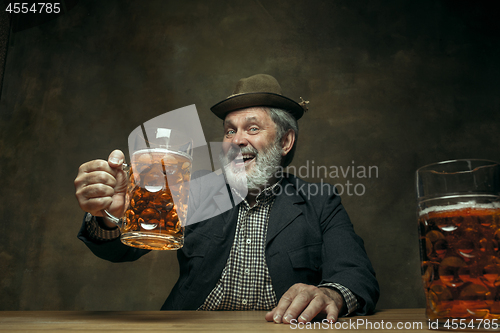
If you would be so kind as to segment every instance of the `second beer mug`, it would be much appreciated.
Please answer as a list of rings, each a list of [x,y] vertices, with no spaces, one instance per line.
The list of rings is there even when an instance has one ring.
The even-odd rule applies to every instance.
[[[438,163],[420,168],[417,173],[418,217],[420,235],[421,267],[422,276],[427,302],[426,314],[428,318],[445,328],[453,321],[472,324],[476,321],[490,324],[500,320],[500,163],[483,160],[457,160]]]
[[[124,215],[119,219],[105,212],[109,218],[120,225],[121,240],[125,245],[151,250],[171,250],[181,248],[184,242],[184,227],[186,220],[193,147],[192,140],[174,129],[140,126],[129,135],[129,147],[131,166],[128,172],[128,184]]]

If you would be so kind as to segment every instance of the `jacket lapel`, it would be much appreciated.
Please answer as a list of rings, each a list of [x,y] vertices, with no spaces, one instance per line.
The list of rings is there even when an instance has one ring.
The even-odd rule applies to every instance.
[[[217,228],[213,229],[213,235],[220,237],[226,236],[227,228],[232,224],[237,224],[230,222],[236,220],[238,209],[232,205],[233,201],[230,198],[230,194],[226,186],[223,186],[219,194],[214,196],[213,198],[219,210],[222,220],[223,218],[223,223],[219,223]]]
[[[266,242],[266,246],[286,227],[298,216],[303,212],[297,205],[298,203],[305,202],[303,198],[297,194],[296,187],[290,182],[288,178],[283,178],[281,186],[282,186],[281,191],[277,196],[272,208],[271,209],[271,213],[269,218]]]

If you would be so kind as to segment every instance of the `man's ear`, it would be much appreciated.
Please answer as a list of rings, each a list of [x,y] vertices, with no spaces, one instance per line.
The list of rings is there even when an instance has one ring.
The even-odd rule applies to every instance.
[[[282,150],[281,154],[282,156],[286,156],[289,153],[293,146],[295,141],[295,132],[291,129],[287,131],[287,132],[282,139],[281,144]]]

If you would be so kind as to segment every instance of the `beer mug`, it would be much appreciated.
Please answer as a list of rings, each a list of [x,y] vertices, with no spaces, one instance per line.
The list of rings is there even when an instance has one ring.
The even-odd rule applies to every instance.
[[[421,167],[416,173],[416,183],[418,202],[418,218],[420,245],[421,271],[426,298],[426,310],[427,318],[445,328],[458,328],[453,323],[475,325],[482,322],[491,324],[497,322],[496,328],[500,327],[500,165],[496,162],[484,160],[453,160]]]
[[[121,240],[125,245],[151,250],[171,250],[181,248],[184,242],[184,228],[186,221],[190,177],[191,173],[193,145],[192,140],[177,130],[157,127],[146,127],[142,125],[132,132],[129,137],[129,152],[131,164],[127,171],[128,183],[124,214],[119,218],[112,215],[105,210],[104,214],[111,220],[120,226]]]

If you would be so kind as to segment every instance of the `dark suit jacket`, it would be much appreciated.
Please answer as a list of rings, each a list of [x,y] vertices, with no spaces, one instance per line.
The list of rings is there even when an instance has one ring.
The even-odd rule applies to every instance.
[[[278,299],[295,283],[302,283],[314,285],[327,282],[336,282],[350,289],[358,298],[360,306],[356,314],[366,314],[373,311],[379,295],[379,290],[373,269],[364,248],[362,239],[354,233],[353,227],[339,197],[334,194],[332,185],[326,184],[313,184],[305,182],[292,175],[286,175],[281,185],[281,189],[271,210],[268,226],[265,255],[274,290]],[[227,189],[215,186],[205,186],[205,188],[190,188],[194,199],[190,201],[190,211],[213,209],[215,217],[186,227],[184,247],[177,252],[180,268],[180,276],[161,310],[193,310],[201,306],[220,278],[233,244],[237,220],[238,208],[233,208],[217,216],[217,210],[225,211]],[[116,262],[134,260],[148,252],[125,246],[117,240],[97,245],[87,239],[83,227],[79,236],[97,256]]]

